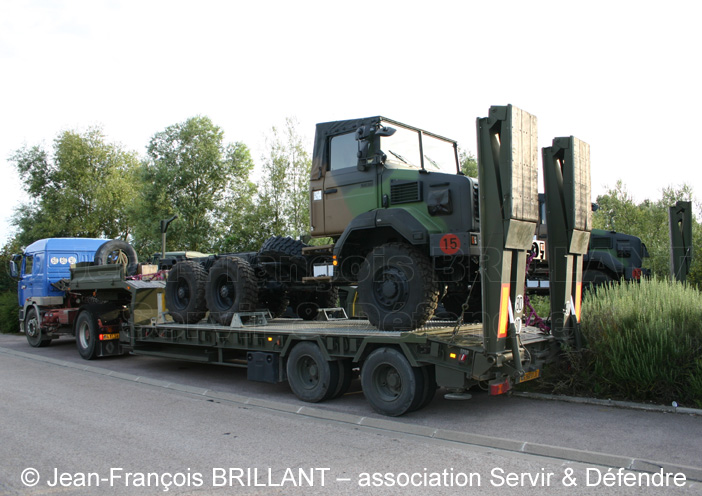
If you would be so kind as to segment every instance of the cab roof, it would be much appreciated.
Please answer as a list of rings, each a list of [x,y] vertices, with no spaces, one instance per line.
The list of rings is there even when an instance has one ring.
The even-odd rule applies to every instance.
[[[50,250],[63,251],[95,251],[103,244],[109,240],[105,239],[91,238],[49,238],[36,241],[28,246],[24,251],[26,253],[32,253]]]

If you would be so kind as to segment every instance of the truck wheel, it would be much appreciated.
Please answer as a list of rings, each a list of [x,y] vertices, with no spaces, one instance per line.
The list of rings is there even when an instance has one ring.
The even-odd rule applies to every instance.
[[[303,401],[310,402],[319,402],[332,397],[337,390],[339,381],[339,368],[335,361],[327,361],[324,357],[316,343],[304,341],[294,346],[287,360],[287,373],[289,385],[296,396]]]
[[[165,294],[167,310],[176,322],[188,324],[199,322],[206,315],[205,288],[207,280],[207,275],[204,269],[198,262],[190,261],[177,262],[170,271],[167,278]]]
[[[304,320],[309,321],[314,320],[316,317],[320,308],[318,304],[314,302],[304,302],[297,305],[296,312],[299,317]]]
[[[339,371],[338,384],[336,389],[329,399],[332,399],[340,397],[347,393],[350,387],[353,377],[352,364],[350,359],[340,359],[336,361]]]
[[[462,306],[465,302],[469,294],[465,292],[447,293],[441,301],[447,313],[449,318],[453,320],[457,319],[462,314]],[[481,291],[479,287],[476,287],[471,297],[468,308],[463,315],[463,319],[464,323],[478,323],[482,321]]]
[[[438,304],[439,286],[435,278],[431,263],[427,256],[411,246],[401,243],[389,243],[373,249],[364,262],[359,273],[358,291],[362,307],[372,325],[382,330],[412,330],[425,324],[433,314]]]
[[[75,326],[76,346],[82,358],[89,360],[96,358],[97,354],[98,332],[98,328],[96,315],[89,310],[82,310],[76,319]]]
[[[413,368],[401,352],[393,348],[382,347],[377,349],[370,354],[361,369],[361,377],[363,393],[373,409],[379,413],[390,416],[398,416],[417,408],[423,399],[423,378],[421,368]]]
[[[135,250],[130,244],[123,240],[115,239],[106,242],[99,247],[95,253],[94,260],[94,265],[117,264],[121,264],[126,266],[126,276],[134,276],[138,270],[138,258]]]
[[[40,326],[39,319],[36,310],[31,306],[27,311],[24,322],[24,330],[28,343],[33,347],[45,347],[51,344],[51,339],[44,336]]]
[[[206,299],[210,314],[217,322],[223,325],[230,325],[234,314],[240,312],[249,312],[255,310],[258,299],[258,290],[256,277],[252,268],[245,260],[235,257],[224,257],[218,259],[211,268],[209,274],[209,280],[206,286]]]
[[[416,409],[417,411],[429,405],[434,398],[434,397],[438,388],[435,376],[435,367],[432,365],[428,365],[420,367],[424,380],[424,385],[422,397]]]
[[[258,308],[267,308],[273,318],[279,317],[285,313],[289,304],[289,301],[284,291],[272,291],[268,290],[264,292],[259,291]]]
[[[325,290],[321,290],[316,291],[314,297],[314,301],[318,304],[319,308],[334,308],[338,306],[339,296],[338,287],[332,287]]]

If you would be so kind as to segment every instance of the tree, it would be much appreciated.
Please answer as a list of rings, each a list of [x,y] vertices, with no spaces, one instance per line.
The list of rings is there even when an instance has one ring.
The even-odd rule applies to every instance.
[[[467,152],[463,150],[460,150],[459,157],[460,169],[462,173],[469,177],[478,178],[478,165],[477,160],[475,156],[472,152]]]
[[[223,131],[205,116],[197,116],[170,126],[153,136],[147,149],[147,159],[143,162],[140,175],[142,183],[139,203],[134,207],[140,218],[136,242],[138,252],[150,254],[160,250],[159,221],[177,213],[179,219],[170,226],[168,234],[170,249],[210,252],[221,246],[225,237],[229,234],[228,246],[236,246],[235,237],[231,237],[240,226],[234,213],[246,213],[252,206],[255,187],[248,179],[253,166],[248,148],[242,143],[224,145]]]
[[[650,257],[644,264],[658,277],[667,278],[670,274],[670,267],[668,207],[674,205],[677,200],[693,201],[693,191],[689,185],[683,185],[679,188],[663,188],[661,200],[653,201],[647,199],[637,205],[620,180],[615,187],[597,198],[598,209],[593,216],[593,226],[600,229],[611,230],[640,237],[647,246]],[[690,281],[696,284],[702,283],[702,259],[693,255]],[[702,242],[702,228],[693,216],[693,248],[696,242]]]
[[[53,143],[53,153],[51,157],[41,146],[24,147],[16,151],[10,158],[18,172],[30,200],[17,209],[13,223],[19,227],[18,242],[28,244],[40,238],[66,236],[120,238],[126,239],[132,231],[127,210],[135,189],[135,172],[138,166],[136,154],[124,150],[120,145],[107,143],[101,129],[95,126],[82,133],[67,131],[59,134]]]
[[[296,237],[309,231],[309,193],[308,184],[311,165],[311,158],[304,146],[302,138],[297,131],[298,122],[293,118],[285,118],[285,128],[281,131],[274,126],[268,139],[268,154],[262,158],[263,164],[263,179],[260,186],[259,207],[261,218],[268,232],[272,235],[288,235]]]

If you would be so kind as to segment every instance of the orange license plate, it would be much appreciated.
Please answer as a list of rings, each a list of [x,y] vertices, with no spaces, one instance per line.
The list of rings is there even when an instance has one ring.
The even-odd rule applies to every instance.
[[[518,381],[519,383],[535,379],[539,377],[540,375],[540,370],[536,369],[538,370],[527,372],[525,372],[524,376]]]

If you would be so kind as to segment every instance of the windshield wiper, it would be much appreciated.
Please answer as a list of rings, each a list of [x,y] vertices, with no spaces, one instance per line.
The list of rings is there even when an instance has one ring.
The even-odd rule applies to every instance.
[[[409,162],[403,157],[399,154],[392,151],[393,150],[388,150],[389,152],[403,162],[409,165]]]
[[[428,156],[424,154],[424,158],[428,161],[438,170],[442,170],[438,163],[436,162]]]

